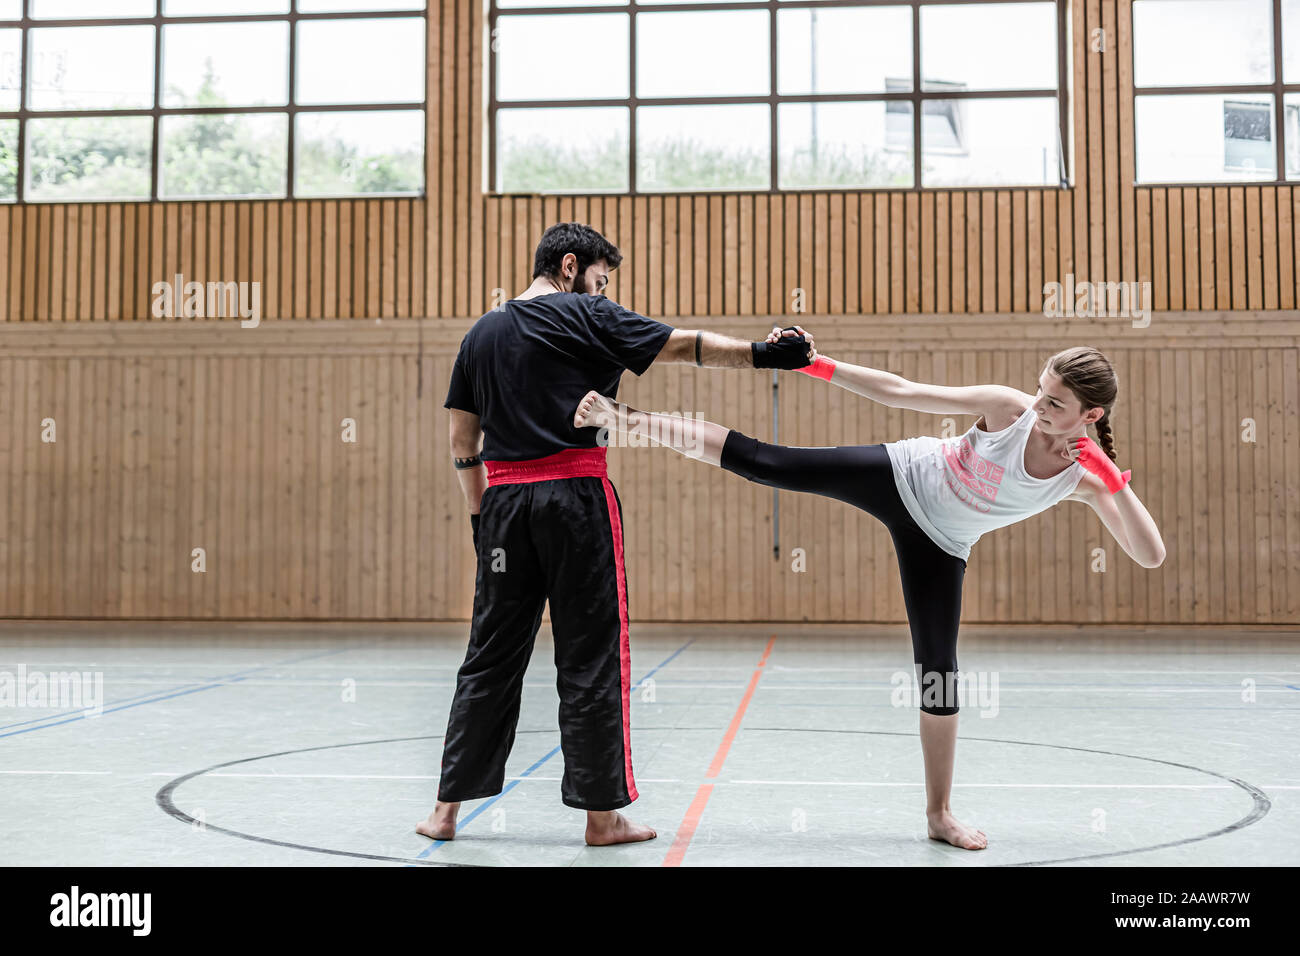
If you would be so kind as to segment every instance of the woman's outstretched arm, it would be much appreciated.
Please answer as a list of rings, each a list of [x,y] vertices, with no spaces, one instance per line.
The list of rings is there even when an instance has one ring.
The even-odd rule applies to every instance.
[[[1095,512],[1120,546],[1132,559],[1145,568],[1155,568],[1161,565],[1167,554],[1159,529],[1147,510],[1128,484],[1128,472],[1120,477],[1121,487],[1113,493],[1102,476],[1093,471],[1087,455],[1081,456],[1077,449],[1071,449],[1070,455],[1090,469],[1067,500],[1085,501]],[[1104,467],[1111,463],[1099,461],[1105,455],[1092,443],[1092,458],[1102,466],[1101,470],[1117,474],[1118,468]],[[1089,445],[1091,438],[1083,443]]]
[[[994,419],[1015,418],[1034,402],[1034,397],[1011,387],[997,384],[962,386],[943,386],[911,381],[890,372],[836,360],[814,353],[814,365],[800,370],[825,378],[833,384],[889,407],[905,408],[927,413],[984,415]],[[774,341],[781,330],[775,327],[767,341]]]

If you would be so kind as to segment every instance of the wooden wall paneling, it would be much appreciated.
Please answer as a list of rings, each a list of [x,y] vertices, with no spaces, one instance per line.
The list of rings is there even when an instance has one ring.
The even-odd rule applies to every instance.
[[[1285,452],[1284,476],[1300,473],[1300,349],[1288,348],[1282,354],[1281,359],[1284,381],[1282,388]],[[1285,606],[1286,620],[1293,620],[1300,615],[1300,510],[1287,506],[1284,500],[1286,555],[1286,583],[1285,590],[1288,600]]]
[[[1288,503],[1286,466],[1293,453],[1286,445],[1289,430],[1286,418],[1286,369],[1282,362],[1295,353],[1288,349],[1269,349],[1264,351],[1268,359],[1267,388],[1269,407],[1268,449],[1269,521],[1267,530],[1268,552],[1265,558],[1269,564],[1270,587],[1270,620],[1281,621],[1287,619],[1289,606],[1288,589],[1290,554],[1286,532]]]
[[[1029,266],[1027,208],[1027,196],[1025,190],[1016,190],[1011,193],[1011,202],[1012,210],[1010,252],[1011,260],[1005,310],[1028,311],[1028,282],[1027,277]]]
[[[919,195],[914,192],[896,194],[902,206],[904,254],[904,295],[902,311],[913,313],[921,311],[921,237],[920,208]]]
[[[13,311],[9,296],[21,285],[13,282],[10,255],[11,248],[10,234],[15,222],[17,210],[7,206],[0,206],[0,321],[9,321],[17,318]]]
[[[1204,366],[1197,369],[1203,374],[1200,399],[1205,405],[1205,424],[1204,437],[1206,453],[1206,512],[1208,543],[1205,556],[1208,579],[1205,607],[1206,617],[1226,613],[1225,588],[1232,587],[1227,583],[1230,567],[1235,569],[1235,557],[1229,553],[1226,538],[1226,524],[1232,520],[1225,512],[1226,495],[1225,458],[1235,439],[1234,429],[1224,427],[1225,416],[1231,412],[1225,408],[1227,398],[1222,389],[1224,370],[1223,351],[1211,349],[1204,351]]]
[[[1278,252],[1278,237],[1276,211],[1280,190],[1263,190],[1257,188],[1260,205],[1260,232],[1262,280],[1262,296],[1259,307],[1272,310],[1278,308],[1278,283],[1279,275]]]
[[[1293,187],[1280,187],[1277,196],[1278,237],[1277,250],[1279,274],[1279,304],[1281,309],[1291,309],[1296,307],[1296,288],[1295,284],[1297,260],[1295,236],[1294,232],[1295,222],[1292,216],[1291,201]],[[3,241],[3,231],[0,229],[0,241]]]
[[[1247,279],[1248,273],[1245,216],[1245,191],[1243,187],[1234,186],[1227,189],[1229,200],[1229,229],[1231,276],[1231,308],[1236,309],[1247,309]]]
[[[1184,242],[1182,231],[1184,223],[1182,205],[1183,190],[1175,188],[1165,190],[1166,202],[1166,219],[1168,234],[1166,249],[1168,260],[1167,281],[1168,285],[1167,298],[1168,308],[1182,310],[1185,306],[1185,280],[1183,270],[1183,254]]]
[[[1167,190],[1162,188],[1151,190],[1152,208],[1153,308],[1159,310],[1169,309],[1169,295],[1170,281],[1169,277],[1170,261],[1168,251]]]
[[[932,285],[934,299],[933,308],[940,312],[946,312],[952,309],[952,264],[951,253],[953,234],[951,215],[950,194],[946,192],[937,193],[934,200],[934,265]],[[853,312],[854,306],[851,302],[848,307]]]
[[[1244,188],[1245,234],[1245,260],[1243,297],[1244,307],[1254,309],[1263,308],[1261,231],[1260,190],[1256,185]]]
[[[1270,432],[1270,407],[1272,400],[1267,387],[1267,371],[1269,350],[1252,347],[1249,351],[1250,363],[1249,380],[1252,386],[1252,414],[1258,425],[1259,437],[1249,450],[1250,474],[1248,503],[1253,504],[1247,519],[1247,525],[1254,543],[1254,593],[1257,619],[1269,622],[1272,618],[1270,567],[1271,546],[1268,525],[1269,485],[1267,468],[1272,440]]]
[[[1011,193],[1006,190],[999,190],[994,193],[985,193],[988,198],[996,203],[995,237],[996,253],[996,273],[992,306],[988,311],[1009,311],[1012,307],[1011,303],[1012,259],[1013,252],[1012,231]]]
[[[1197,192],[1194,188],[1181,189],[1181,200],[1183,215],[1181,260],[1184,278],[1183,291],[1184,309],[1200,309],[1200,269],[1199,208]]]

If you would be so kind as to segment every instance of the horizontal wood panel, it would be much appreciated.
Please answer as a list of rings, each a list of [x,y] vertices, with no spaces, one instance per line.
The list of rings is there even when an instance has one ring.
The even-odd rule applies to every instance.
[[[0,617],[457,619],[469,616],[473,578],[464,505],[448,458],[442,398],[463,323],[408,320],[382,323],[304,322],[243,329],[231,322],[92,326],[9,326],[0,331],[0,446],[9,451],[0,470]],[[1030,388],[1046,354],[1073,341],[1090,341],[1110,354],[1122,381],[1114,416],[1117,453],[1165,535],[1169,558],[1159,570],[1144,570],[1126,558],[1085,506],[1068,502],[977,543],[967,576],[964,619],[971,622],[1296,623],[1300,618],[1300,522],[1286,480],[1299,469],[1298,349],[1270,344],[1297,333],[1295,317],[1247,313],[1236,345],[1198,344],[1192,330],[1223,324],[1198,314],[1156,314],[1148,331],[1081,322],[1023,335],[1014,347],[963,344],[978,318],[900,323],[910,337],[825,316],[808,317],[827,354],[938,383],[1004,382]],[[624,503],[633,615],[640,620],[786,620],[901,621],[903,610],[889,538],[873,519],[838,502],[782,492],[774,511],[772,490],[654,447],[612,451],[612,472]],[[799,445],[871,443],[968,427],[971,421],[886,408],[793,373],[779,377],[779,441]],[[696,414],[772,441],[772,375],[668,366],[625,378],[621,397],[642,408]],[[207,549],[207,572],[190,570],[195,547]],[[356,420],[357,443],[341,441],[342,419]],[[55,420],[56,442],[40,440],[45,418]],[[807,571],[791,570],[795,547],[803,549]],[[1178,346],[1142,339],[1162,328]],[[1106,571],[1092,571],[1096,548],[1105,548]],[[1256,442],[1241,441],[1247,418],[1255,422]]]

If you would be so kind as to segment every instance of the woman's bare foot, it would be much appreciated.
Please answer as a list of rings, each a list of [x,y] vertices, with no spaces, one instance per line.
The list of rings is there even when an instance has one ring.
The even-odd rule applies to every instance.
[[[927,813],[927,829],[930,838],[943,841],[957,847],[972,850],[986,849],[988,842],[987,836],[980,830],[968,827],[960,823],[950,812],[945,810],[935,814]]]
[[[587,845],[598,846],[647,841],[656,838],[657,834],[652,828],[632,823],[616,811],[588,811],[585,841]]]
[[[574,428],[592,427],[615,428],[618,422],[618,404],[609,398],[593,390],[587,393],[580,402],[575,412],[574,421]]]
[[[435,840],[449,841],[454,839],[456,830],[456,817],[461,803],[444,803],[440,801],[436,805],[434,810],[427,819],[416,825],[416,832]]]

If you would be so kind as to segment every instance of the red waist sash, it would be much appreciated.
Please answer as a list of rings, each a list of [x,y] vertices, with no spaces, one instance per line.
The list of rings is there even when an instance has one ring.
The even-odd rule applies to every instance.
[[[607,478],[606,447],[588,449],[568,449],[542,458],[522,461],[485,461],[489,486],[507,484],[514,484],[579,477]]]

